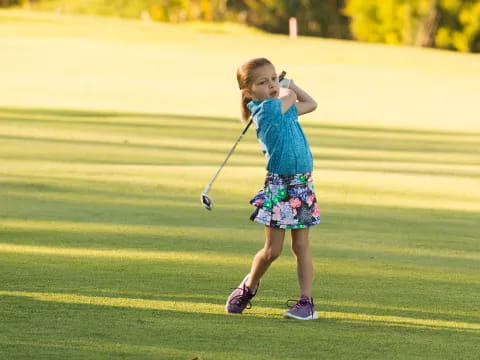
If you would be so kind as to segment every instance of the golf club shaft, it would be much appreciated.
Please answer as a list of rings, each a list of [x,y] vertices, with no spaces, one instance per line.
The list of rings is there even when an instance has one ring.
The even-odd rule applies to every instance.
[[[216,179],[222,169],[234,151],[236,147],[248,130],[251,125],[253,121],[253,116],[250,116],[247,124],[245,127],[237,140],[216,172],[211,180],[206,186],[203,192],[203,194],[208,194],[209,191],[213,183]],[[282,71],[280,75],[278,80],[281,81],[284,77],[286,75],[286,71]]]
[[[229,152],[209,183],[205,188],[204,192],[203,193],[207,194],[210,189],[211,186],[228,160],[229,158],[233,153],[236,147],[248,130],[248,129],[251,125],[253,121],[253,117],[250,117],[248,122],[247,124]]]

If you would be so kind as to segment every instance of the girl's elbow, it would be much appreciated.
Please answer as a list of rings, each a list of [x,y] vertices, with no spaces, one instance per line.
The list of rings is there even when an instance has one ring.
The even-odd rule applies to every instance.
[[[316,110],[318,106],[317,102],[313,101],[311,105],[311,110],[312,112]]]

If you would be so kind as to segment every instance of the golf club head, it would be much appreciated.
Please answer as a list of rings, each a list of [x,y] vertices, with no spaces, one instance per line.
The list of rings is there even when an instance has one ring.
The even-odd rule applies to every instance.
[[[214,205],[213,197],[212,199],[208,194],[202,192],[200,200],[203,205],[207,210],[211,211]]]

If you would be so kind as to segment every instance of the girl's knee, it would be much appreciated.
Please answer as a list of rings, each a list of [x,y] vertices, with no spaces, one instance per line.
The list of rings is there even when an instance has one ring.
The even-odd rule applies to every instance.
[[[291,245],[291,249],[294,254],[298,256],[306,253],[309,253],[310,249],[309,242],[307,241],[293,241]]]
[[[281,254],[281,249],[269,248],[265,248],[264,253],[265,257],[265,261],[266,260],[271,263],[272,262],[276,260]]]

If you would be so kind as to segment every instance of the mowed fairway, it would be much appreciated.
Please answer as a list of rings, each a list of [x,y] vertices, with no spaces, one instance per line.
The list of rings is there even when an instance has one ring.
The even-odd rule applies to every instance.
[[[478,359],[480,331],[480,127],[477,107],[480,73],[478,56],[301,38],[294,46],[295,54],[286,51],[289,39],[231,27],[184,27],[0,11],[0,303],[0,359],[179,359],[226,360],[261,359]],[[248,202],[263,183],[264,161],[252,130],[247,134],[210,192],[217,204],[212,212],[205,211],[198,197],[241,131],[234,74],[236,63],[261,51],[278,61],[319,100],[319,110],[305,119],[304,127],[315,157],[315,180],[323,224],[311,229],[311,243],[316,272],[314,295],[320,321],[302,322],[281,319],[286,300],[298,297],[295,262],[287,247],[266,275],[252,308],[241,316],[225,315],[224,304],[227,296],[249,270],[252,257],[263,244],[263,227],[247,220],[252,209]]]

